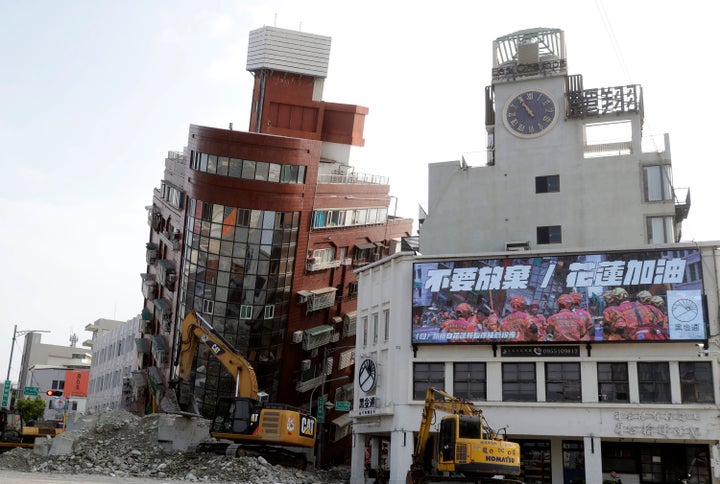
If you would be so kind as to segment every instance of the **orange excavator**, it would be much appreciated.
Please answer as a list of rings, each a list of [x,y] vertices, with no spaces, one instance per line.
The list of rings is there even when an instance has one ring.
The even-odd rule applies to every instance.
[[[521,473],[519,444],[507,441],[490,428],[480,409],[471,402],[451,395],[441,390],[429,387],[426,393],[425,403],[412,464],[406,478],[406,484],[423,484],[435,482],[456,482],[482,484],[524,484],[520,481],[513,478]],[[436,410],[449,414],[441,419],[438,441],[437,457],[434,462],[427,452],[430,433]]]
[[[271,463],[302,468],[307,465],[307,457],[314,447],[316,436],[316,419],[304,410],[287,405],[267,402],[266,394],[259,394],[255,371],[247,360],[241,355],[198,313],[192,311],[185,317],[180,330],[181,337],[176,360],[176,377],[172,383],[177,393],[167,395],[163,407],[169,413],[187,412],[197,414],[196,408],[187,402],[194,400],[189,390],[191,370],[197,348],[201,343],[207,345],[210,351],[234,378],[236,389],[234,397],[221,397],[218,401],[210,433],[217,441],[199,443],[196,452],[211,452],[228,455],[261,455]]]

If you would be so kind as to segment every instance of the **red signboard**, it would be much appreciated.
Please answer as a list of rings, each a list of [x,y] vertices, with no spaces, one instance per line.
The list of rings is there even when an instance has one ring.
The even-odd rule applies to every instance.
[[[88,384],[89,380],[89,370],[67,370],[66,372],[64,390],[64,394],[67,398],[74,397],[87,397]]]

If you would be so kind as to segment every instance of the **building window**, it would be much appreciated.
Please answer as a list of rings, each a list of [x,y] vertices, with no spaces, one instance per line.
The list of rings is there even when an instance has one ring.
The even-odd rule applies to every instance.
[[[273,305],[268,305],[264,307],[264,319],[272,319],[274,316],[275,310],[275,306]]]
[[[502,395],[503,401],[537,401],[536,378],[535,363],[502,363]]]
[[[546,401],[559,402],[564,402],[571,401],[576,402],[581,401],[581,386],[580,363],[546,363],[545,367],[546,375]]]
[[[390,337],[390,311],[391,310],[388,309],[384,310],[384,340],[385,342],[389,341]]]
[[[212,315],[214,311],[214,300],[207,299],[203,299],[203,308],[202,312],[208,315]]]
[[[559,175],[549,175],[547,176],[540,176],[536,177],[536,193],[543,193],[560,192],[560,184]]]
[[[714,397],[712,367],[710,362],[680,362],[679,365],[682,403],[715,403]]]
[[[662,216],[660,217],[647,217],[647,229],[648,243],[653,244],[670,243],[674,242],[673,227],[673,216]]]
[[[330,248],[318,249],[313,250],[312,255],[315,260],[315,262],[320,263],[327,263],[331,262],[335,260],[335,248],[331,247]]]
[[[379,321],[379,317],[378,313],[374,313],[373,315],[372,313],[373,327],[373,342],[375,345],[378,341]]]
[[[639,390],[639,397],[640,403],[671,403],[670,381],[669,372],[669,366],[667,362],[658,362],[654,363],[637,363]]]
[[[252,319],[252,306],[250,305],[241,305],[240,308],[240,319]]]
[[[647,166],[643,168],[644,193],[645,201],[665,201],[672,200],[673,197],[671,185],[671,178],[670,165],[656,165],[654,166]]]
[[[627,363],[597,363],[598,385],[598,399],[602,402],[629,402],[629,388]]]
[[[368,340],[368,318],[369,317],[365,316],[362,318],[363,332],[363,346],[367,346]]]
[[[348,298],[356,298],[358,293],[358,282],[356,281],[352,281],[348,283]]]
[[[557,225],[558,226],[545,226],[537,227],[537,244],[553,244],[562,242],[561,226]]]
[[[413,398],[416,400],[424,400],[428,387],[434,387],[440,390],[444,390],[444,363],[415,363],[413,369]]]
[[[454,363],[454,388],[453,392],[455,396],[473,401],[486,400],[486,363]]]

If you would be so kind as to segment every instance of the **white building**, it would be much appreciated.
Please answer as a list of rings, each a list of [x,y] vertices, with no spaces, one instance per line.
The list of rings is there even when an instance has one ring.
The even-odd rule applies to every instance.
[[[392,483],[404,483],[412,458],[426,388],[431,385],[476,402],[494,427],[507,427],[508,437],[521,444],[522,478],[527,484],[600,483],[615,469],[625,484],[659,482],[720,483],[719,330],[718,242],[679,243],[681,223],[689,208],[689,197],[672,186],[668,136],[662,137],[662,145],[649,150],[642,137],[643,100],[640,85],[585,89],[580,76],[567,76],[563,33],[555,28],[516,32],[496,40],[492,85],[487,90],[488,165],[474,168],[463,161],[430,165],[428,215],[419,233],[422,256],[409,253],[398,254],[358,270],[356,378],[353,412],[352,483],[367,482],[364,465],[368,448],[371,468],[386,467]],[[441,324],[443,310],[454,312],[460,302],[471,305],[475,323],[462,330]],[[514,327],[505,319],[513,310],[522,311],[536,301],[547,322]],[[641,306],[643,290],[661,298],[661,313]],[[566,296],[578,292],[580,304],[572,310]],[[499,316],[500,333],[491,332],[492,314]],[[472,318],[455,314],[447,320],[457,321]],[[565,311],[565,322],[554,314]]]
[[[91,366],[88,393],[88,410],[100,410],[108,408],[117,409],[130,409],[132,400],[131,395],[131,385],[133,374],[139,367],[139,352],[135,341],[140,325],[144,322],[136,317],[125,322],[104,319],[100,319],[85,328],[93,333],[92,346],[93,357]],[[141,377],[142,384],[147,387],[146,379]]]

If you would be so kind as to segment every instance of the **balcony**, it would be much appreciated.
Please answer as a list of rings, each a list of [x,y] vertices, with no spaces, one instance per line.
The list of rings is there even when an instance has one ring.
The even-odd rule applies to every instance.
[[[675,208],[675,224],[680,223],[688,217],[691,204],[690,192],[690,188],[674,188]]]
[[[389,185],[389,178],[385,176],[357,173],[338,174],[332,173],[327,174],[318,174],[318,184],[370,184]]]
[[[298,291],[299,301],[301,303],[307,303],[306,312],[311,312],[331,307],[335,305],[335,299],[337,288],[333,287],[327,287],[311,290],[304,290]]]
[[[322,260],[316,260],[313,258],[309,258],[306,262],[306,271],[310,272],[314,271],[318,271],[332,268],[336,268],[340,266],[342,261],[340,260],[328,260],[330,261]]]
[[[302,344],[303,350],[311,350],[324,345],[332,341],[335,332],[333,326],[329,325],[320,325],[304,331]]]
[[[166,246],[171,247],[175,251],[179,250],[180,246],[180,232],[177,231],[172,233],[164,232],[159,233],[159,238],[164,242]]]
[[[301,392],[305,392],[313,389],[317,387],[322,384],[323,374],[305,381],[298,381],[296,385],[296,391]]]

